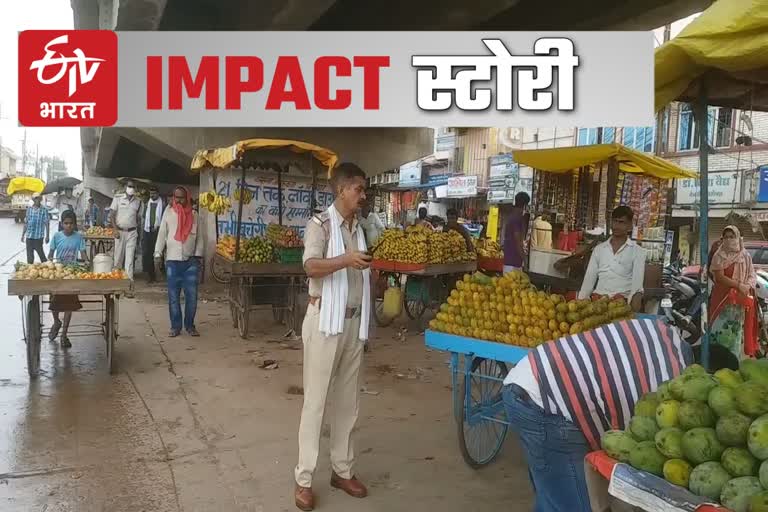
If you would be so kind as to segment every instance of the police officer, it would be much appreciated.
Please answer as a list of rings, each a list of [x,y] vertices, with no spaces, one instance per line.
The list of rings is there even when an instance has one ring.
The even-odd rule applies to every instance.
[[[135,254],[139,239],[138,228],[140,224],[141,201],[135,194],[136,190],[133,181],[129,180],[126,184],[124,195],[116,196],[111,204],[109,221],[110,225],[116,229],[114,255],[115,259],[114,264],[116,268],[124,268],[128,277],[131,281],[133,287]],[[134,292],[130,290],[125,296],[132,297]]]
[[[360,327],[363,310],[370,315],[370,307],[363,308],[364,271],[369,267],[372,257],[359,250],[360,238],[364,236],[356,213],[365,201],[366,175],[357,165],[344,163],[336,168],[331,182],[336,198],[333,204],[334,213],[329,209],[310,218],[305,233],[304,268],[309,279],[309,304],[302,328],[304,347],[303,378],[304,400],[299,431],[299,459],[295,471],[295,505],[303,511],[313,510],[316,505],[311,482],[317,463],[321,433],[328,395],[334,406],[328,417],[331,428],[330,453],[332,468],[331,485],[356,498],[367,497],[367,488],[355,477],[354,468],[355,456],[352,435],[358,417],[364,345]],[[323,298],[324,287],[336,286],[332,283],[335,272],[346,273],[347,291],[346,310],[341,305],[334,309],[344,314],[343,329],[338,335],[328,336],[321,331],[322,309],[331,306],[322,302],[331,298],[327,292]],[[327,257],[333,253],[328,250],[334,228],[332,220],[337,213],[341,221],[340,232],[345,251],[334,257]]]

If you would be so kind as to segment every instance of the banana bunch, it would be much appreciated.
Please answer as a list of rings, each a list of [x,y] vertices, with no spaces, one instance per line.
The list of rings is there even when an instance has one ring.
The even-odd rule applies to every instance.
[[[253,193],[249,189],[245,189],[237,188],[234,193],[234,198],[236,201],[240,201],[244,204],[249,204],[253,199]]]
[[[231,202],[229,198],[215,193],[214,191],[206,191],[208,192],[201,193],[199,197],[199,203],[201,207],[205,208],[209,211],[218,215],[223,213],[231,207]]]

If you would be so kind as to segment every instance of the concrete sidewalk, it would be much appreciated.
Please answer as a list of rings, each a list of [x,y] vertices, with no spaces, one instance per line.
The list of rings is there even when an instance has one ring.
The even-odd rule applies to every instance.
[[[44,343],[41,379],[30,385],[24,371],[0,382],[0,439],[6,456],[0,456],[0,511],[131,511],[270,512],[294,510],[292,474],[297,452],[296,438],[301,404],[301,341],[284,339],[270,312],[253,313],[251,339],[241,340],[233,327],[227,303],[212,300],[199,302],[198,328],[203,336],[168,339],[167,299],[161,286],[141,291],[137,299],[121,301],[121,335],[116,352],[118,374],[109,376],[104,365],[104,343],[94,338],[73,340],[74,347],[67,352]],[[425,350],[422,337],[414,335],[399,339],[394,329],[380,329],[366,360],[366,388],[358,434],[359,476],[370,487],[370,498],[358,501],[330,488],[327,438],[323,444],[315,487],[319,510],[361,512],[385,510],[463,512],[491,509],[528,510],[532,502],[527,470],[512,435],[498,461],[476,472],[461,460],[451,406],[450,379],[446,354]],[[23,362],[23,342],[14,341],[0,356],[10,351],[17,364]],[[276,369],[260,369],[267,359],[277,362]]]

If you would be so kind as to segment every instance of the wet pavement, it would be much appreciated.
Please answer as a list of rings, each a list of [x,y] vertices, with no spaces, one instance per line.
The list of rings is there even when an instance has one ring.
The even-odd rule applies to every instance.
[[[116,347],[117,374],[108,374],[103,338],[96,336],[72,338],[73,348],[65,350],[43,339],[40,377],[32,382],[27,375],[19,298],[7,296],[6,281],[15,260],[25,258],[20,226],[0,218],[0,323],[4,335],[0,344],[0,511],[38,512],[291,511],[297,428],[301,404],[301,341],[283,338],[281,328],[273,324],[271,312],[253,314],[251,337],[243,341],[233,329],[227,304],[211,296],[199,303],[198,325],[202,338],[167,338],[167,303],[163,286],[141,289],[134,300],[120,301],[120,338]],[[402,336],[393,329],[379,329],[366,363],[366,387],[358,430],[359,474],[372,491],[367,500],[356,500],[328,487],[327,441],[324,437],[315,488],[320,509],[341,512],[438,509],[444,512],[465,512],[500,507],[516,510],[530,509],[531,500],[527,472],[515,441],[509,441],[496,462],[478,471],[469,469],[460,457],[455,423],[450,410],[450,381],[445,354],[425,350],[422,338],[414,333]],[[72,324],[99,326],[100,312],[75,313]],[[265,359],[277,361],[278,369],[260,369]],[[50,315],[46,312],[43,319],[49,327]]]

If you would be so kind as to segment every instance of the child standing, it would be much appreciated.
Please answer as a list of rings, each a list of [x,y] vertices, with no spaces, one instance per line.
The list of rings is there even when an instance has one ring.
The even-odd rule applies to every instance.
[[[77,262],[79,256],[81,260],[86,260],[85,241],[83,237],[76,229],[76,216],[72,210],[65,210],[61,216],[62,231],[56,232],[50,243],[49,259],[64,264]],[[62,330],[60,342],[62,348],[71,348],[71,343],[67,336],[68,329],[73,311],[82,310],[82,306],[77,295],[52,295],[50,303],[50,310],[53,315],[54,323],[49,334],[49,340],[54,341],[61,328]],[[63,326],[58,313],[64,313]]]

